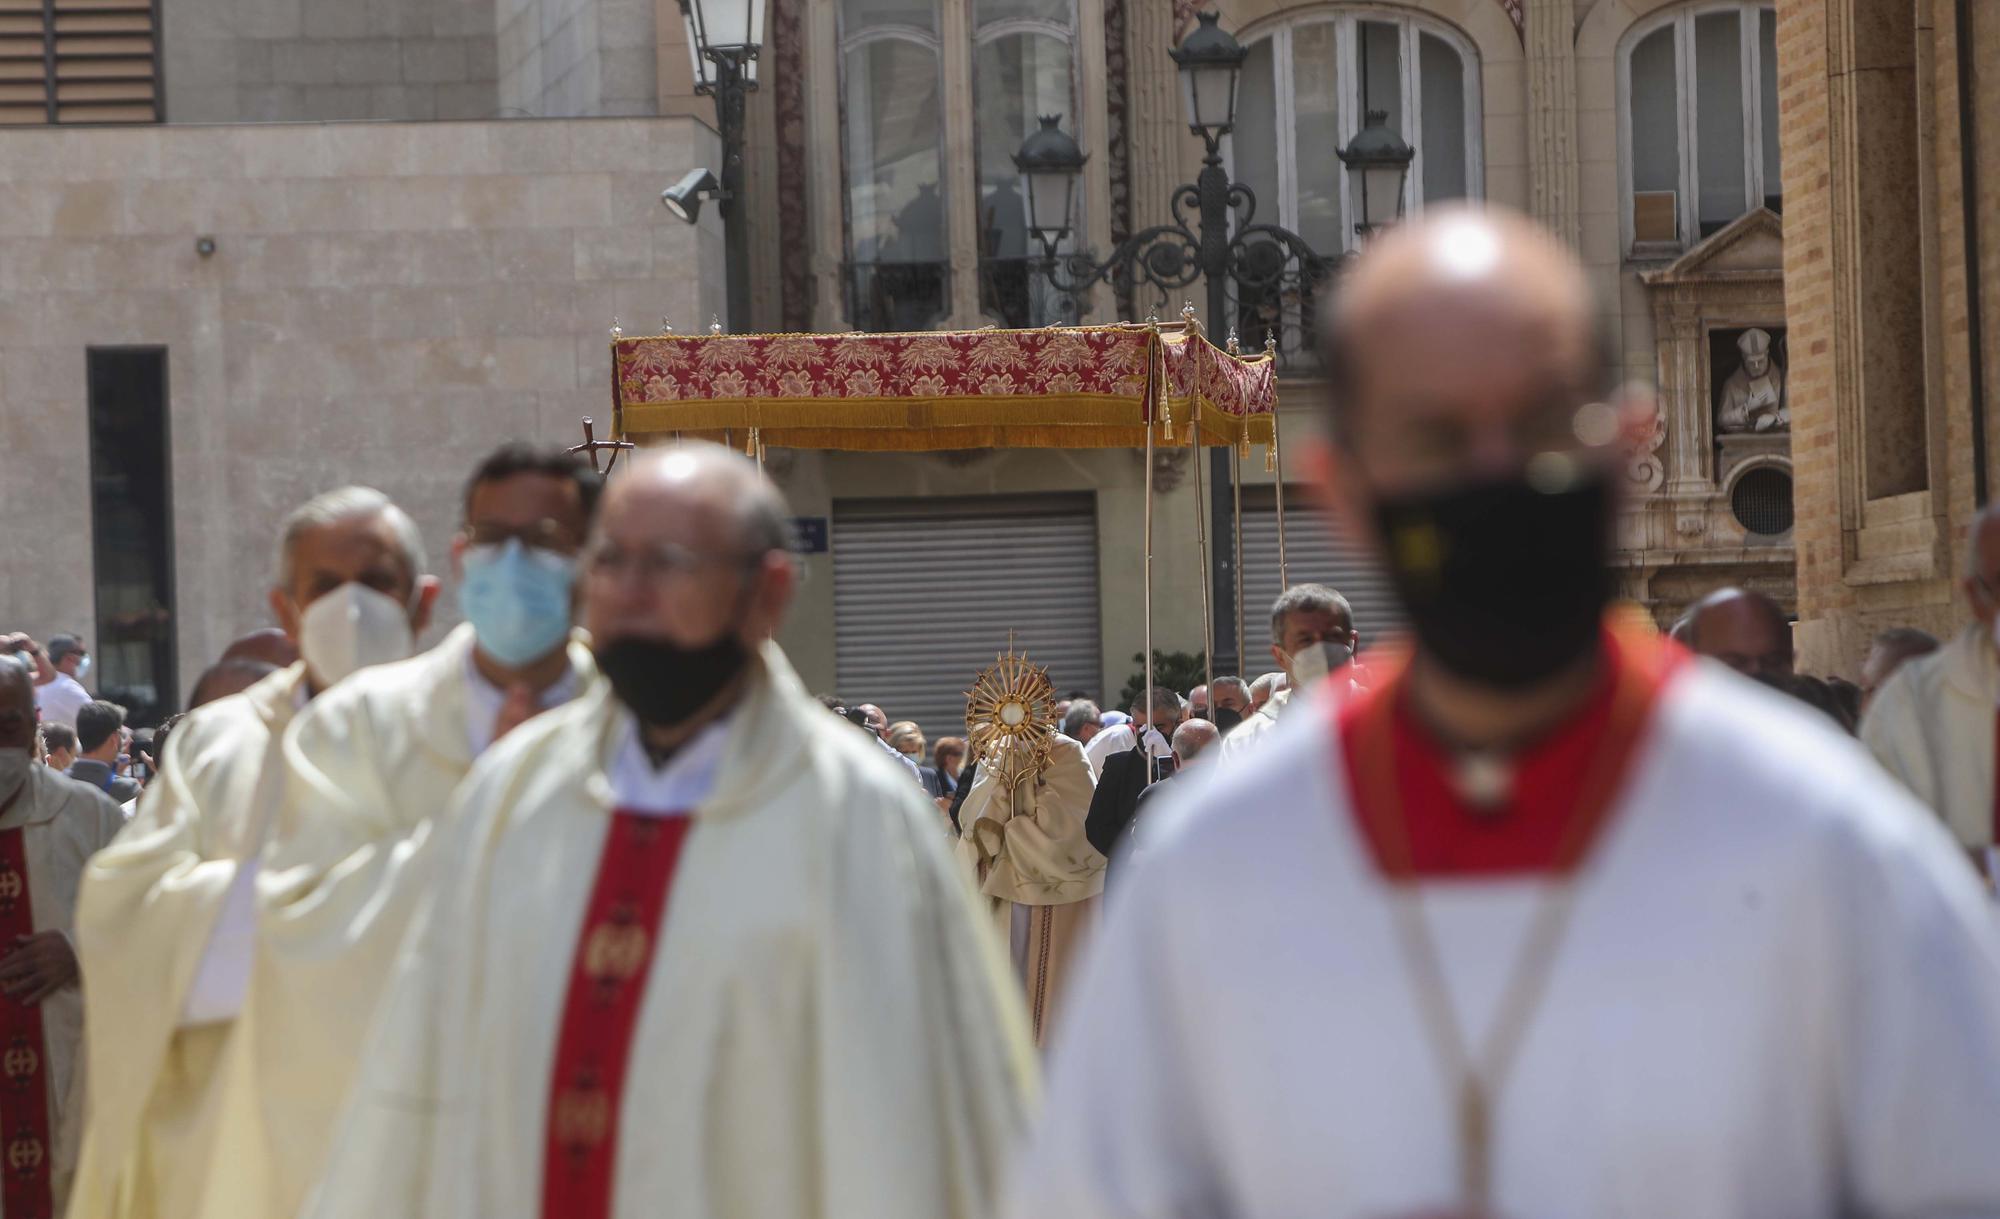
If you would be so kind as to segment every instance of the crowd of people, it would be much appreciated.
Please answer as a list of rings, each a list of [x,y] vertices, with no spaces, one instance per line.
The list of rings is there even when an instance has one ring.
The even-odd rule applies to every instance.
[[[1718,590],[1663,633],[1611,602],[1610,537],[1629,421],[1645,407],[1606,381],[1586,278],[1564,246],[1506,212],[1437,209],[1369,243],[1325,325],[1329,438],[1303,459],[1331,504],[1370,540],[1408,618],[1396,646],[1369,646],[1338,590],[1302,583],[1270,607],[1270,671],[1151,691],[1123,710],[1070,690],[1049,727],[985,749],[804,686],[773,639],[797,588],[787,505],[752,461],[697,442],[642,452],[606,482],[564,451],[505,444],[471,471],[447,549],[463,623],[420,652],[443,583],[418,528],[385,494],[353,485],[315,496],[277,525],[267,628],[233,641],[147,748],[87,686],[89,653],[75,636],[0,638],[0,1141],[0,1214],[109,1219],[633,1219],[637,1218],[1017,1219],[1416,1214],[1577,1216],[2000,1215],[2000,922],[1979,874],[1994,875],[1995,707],[2000,701],[2000,509],[1982,514],[1969,537],[1966,630],[1947,645],[1905,629],[1875,639],[1857,687],[1797,676],[1786,616],[1758,592]]]

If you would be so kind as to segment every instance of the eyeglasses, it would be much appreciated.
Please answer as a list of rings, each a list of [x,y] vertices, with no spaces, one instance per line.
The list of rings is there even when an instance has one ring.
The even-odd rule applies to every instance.
[[[755,569],[763,561],[763,555],[703,553],[671,543],[660,543],[647,547],[627,549],[604,540],[586,549],[580,561],[588,578],[609,582],[634,574],[645,583],[660,584],[675,576],[692,576],[707,572],[734,569],[745,572]]]
[[[510,526],[495,522],[467,523],[459,535],[472,547],[500,547],[511,541],[519,541],[524,547],[541,549],[568,555],[577,553],[583,541],[570,528],[551,518],[546,518],[525,526]]]

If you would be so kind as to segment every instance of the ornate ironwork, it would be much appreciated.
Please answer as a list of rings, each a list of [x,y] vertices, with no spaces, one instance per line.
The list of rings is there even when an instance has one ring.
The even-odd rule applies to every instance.
[[[1298,235],[1278,225],[1256,221],[1257,199],[1250,186],[1228,180],[1218,151],[1211,148],[1197,181],[1177,187],[1171,201],[1174,221],[1137,231],[1101,261],[1088,252],[1059,252],[1060,233],[1034,232],[1043,252],[1032,260],[1037,271],[1062,295],[1063,313],[1079,316],[1088,308],[1090,289],[1102,283],[1139,313],[1171,315],[1199,281],[1207,281],[1209,334],[1219,336],[1235,330],[1246,347],[1261,348],[1268,336],[1276,339],[1281,368],[1311,368],[1316,362],[1312,341],[1316,301],[1347,256],[1322,256]]]

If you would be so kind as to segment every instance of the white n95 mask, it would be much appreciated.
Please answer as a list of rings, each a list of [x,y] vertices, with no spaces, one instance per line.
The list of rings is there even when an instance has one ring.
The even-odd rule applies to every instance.
[[[407,658],[415,649],[407,608],[391,597],[359,583],[349,582],[311,602],[301,614],[299,646],[301,655],[318,681],[330,686],[361,668]]]
[[[1336,669],[1346,664],[1352,657],[1352,649],[1348,645],[1329,642],[1322,642],[1305,646],[1292,656],[1292,678],[1296,686],[1302,689],[1312,686]]]

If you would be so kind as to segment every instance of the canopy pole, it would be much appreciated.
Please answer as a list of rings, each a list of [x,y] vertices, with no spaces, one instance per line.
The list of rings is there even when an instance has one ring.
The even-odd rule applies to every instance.
[[[1193,483],[1195,498],[1198,554],[1199,559],[1204,651],[1204,685],[1212,685],[1214,661],[1213,649],[1212,598],[1206,531],[1200,435],[1200,407],[1198,399],[1191,415],[1189,448],[1191,464],[1194,470]]]
[[[1144,482],[1143,593],[1145,698],[1144,713],[1149,718],[1152,705],[1154,677],[1152,631],[1153,505],[1154,447],[1154,421],[1149,414],[1146,423],[1144,458]],[[1141,748],[1146,748],[1143,726],[1135,725],[1135,740]],[[1152,780],[1154,769],[1148,748],[1147,781]]]
[[[1231,475],[1234,510],[1233,515],[1235,560],[1233,566],[1238,676],[1245,676],[1248,671],[1248,651],[1245,630],[1244,573],[1244,556],[1242,539],[1241,472],[1241,446],[1231,445]],[[1213,694],[1211,690],[1211,706],[1213,706]]]
[[[1290,587],[1285,536],[1285,508],[1284,499],[1285,477],[1281,446],[1279,413],[1274,402],[1271,414],[1272,435],[1271,450],[1275,472],[1276,511],[1281,593]],[[1267,335],[1265,347],[1267,358],[1275,360],[1276,348],[1275,337]]]

